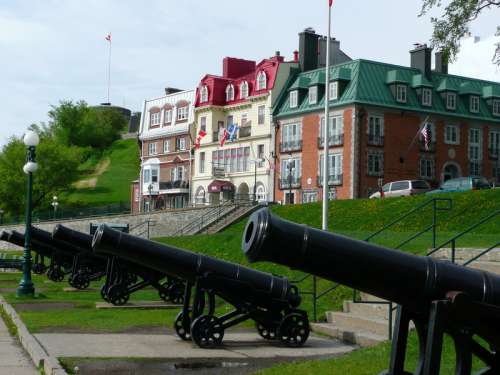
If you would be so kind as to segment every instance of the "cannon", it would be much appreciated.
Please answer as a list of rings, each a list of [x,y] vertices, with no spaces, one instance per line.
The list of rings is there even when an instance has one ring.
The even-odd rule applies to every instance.
[[[309,324],[306,312],[298,309],[301,300],[297,287],[291,284],[286,278],[265,273],[236,264],[119,232],[103,225],[95,233],[93,241],[94,251],[112,255],[143,265],[185,280],[186,284],[183,309],[177,316],[174,327],[179,337],[185,340],[191,339],[201,348],[213,348],[221,344],[226,329],[251,318],[255,323],[259,334],[264,338],[270,340],[278,340],[285,345],[292,347],[302,346],[309,336]],[[215,296],[234,306],[233,310],[219,317],[215,315]]]
[[[124,305],[129,299],[131,294],[152,285],[158,291],[160,298],[167,302],[182,303],[184,292],[184,284],[181,280],[173,278],[161,272],[129,262],[120,260],[113,256],[103,256],[92,252],[92,235],[70,229],[61,225],[56,225],[51,236],[57,240],[75,244],[84,249],[85,256],[99,259],[102,270],[95,274],[86,273],[82,271],[75,276],[74,279],[89,281],[99,278],[104,275],[106,276],[105,282],[101,289],[101,295],[104,300],[116,305]]]
[[[396,324],[393,336],[389,370],[383,373],[389,375],[410,374],[404,370],[410,321],[414,323],[420,343],[420,356],[415,375],[439,375],[444,334],[453,337],[456,353],[456,375],[471,374],[472,356],[476,356],[487,365],[478,374],[499,374],[500,368],[500,276],[487,272],[468,268],[446,261],[441,261],[385,248],[284,220],[274,215],[267,209],[262,209],[252,214],[243,233],[242,248],[250,262],[268,261],[288,266],[339,283],[393,302],[398,304]],[[488,344],[486,348],[478,337]]]

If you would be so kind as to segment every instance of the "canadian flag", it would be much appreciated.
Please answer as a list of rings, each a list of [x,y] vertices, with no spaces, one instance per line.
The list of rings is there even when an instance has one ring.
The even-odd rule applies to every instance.
[[[206,132],[204,130],[200,130],[194,144],[195,148],[200,148],[200,145],[202,138],[206,136]]]
[[[224,128],[223,132],[220,142],[220,146],[223,147],[226,141],[229,137],[230,133],[225,129]]]
[[[329,2],[329,6],[332,7],[333,3],[334,0],[328,0]]]

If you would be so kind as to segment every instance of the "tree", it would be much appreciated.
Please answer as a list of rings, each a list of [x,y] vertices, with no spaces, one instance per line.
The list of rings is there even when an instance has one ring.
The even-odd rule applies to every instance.
[[[81,159],[81,149],[74,147],[68,147],[57,142],[54,138],[43,136],[36,150],[37,155],[38,169],[34,174],[33,189],[33,208],[49,207],[52,196],[70,188],[71,184],[79,178],[78,169]],[[20,138],[13,137],[3,148],[0,154],[0,190],[1,206],[8,214],[19,216],[24,212],[26,192],[26,176],[22,169],[26,159],[26,147]]]
[[[483,10],[500,6],[500,0],[449,0],[448,5],[445,6],[444,13],[440,19],[434,17],[430,18],[434,28],[431,42],[434,47],[443,51],[445,58],[452,62],[455,59],[460,47],[460,40],[469,30],[470,24],[477,19]],[[424,15],[434,8],[441,8],[443,0],[423,0],[422,10],[420,16]],[[498,43],[492,59],[495,64],[500,65],[500,43]],[[496,30],[498,35],[500,30]]]

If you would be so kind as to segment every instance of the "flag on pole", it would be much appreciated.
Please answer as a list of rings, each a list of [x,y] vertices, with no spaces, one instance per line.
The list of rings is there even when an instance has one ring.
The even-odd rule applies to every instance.
[[[332,7],[334,0],[328,0],[329,2],[329,6]]]
[[[428,151],[429,149],[430,136],[429,131],[429,124],[427,123],[426,122],[420,132],[424,140],[424,142],[425,150]]]
[[[200,130],[194,144],[195,148],[200,148],[200,145],[202,138],[206,136],[206,132],[204,130]]]
[[[105,37],[105,40],[111,43],[112,38],[111,33],[107,33],[109,34]]]
[[[228,128],[228,137],[230,141],[232,141],[236,140],[236,137],[238,128],[237,124],[230,124]]]
[[[221,139],[220,140],[220,146],[223,147],[225,143],[229,136],[229,132],[225,129],[224,128]]]

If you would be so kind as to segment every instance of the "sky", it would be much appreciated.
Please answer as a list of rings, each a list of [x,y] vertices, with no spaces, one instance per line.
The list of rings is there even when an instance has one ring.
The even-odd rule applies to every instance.
[[[188,89],[194,88],[206,73],[221,74],[223,57],[230,56],[256,60],[272,56],[278,50],[289,60],[298,46],[298,33],[307,27],[313,27],[317,33],[327,34],[327,0],[213,0],[209,1],[179,0],[43,0],[0,0],[0,145],[5,144],[10,136],[22,134],[31,123],[47,122],[47,111],[62,100],[83,100],[92,105],[107,101],[107,77],[108,45],[104,36],[112,32],[111,85],[110,102],[138,112],[144,99],[162,96],[166,86]],[[332,16],[332,35],[341,41],[341,47],[351,58],[362,58],[409,66],[409,51],[416,42],[424,43],[429,41],[432,31],[429,16],[418,17],[422,0],[335,0]],[[493,35],[500,22],[500,9],[486,11],[472,26],[473,34],[481,36]]]

